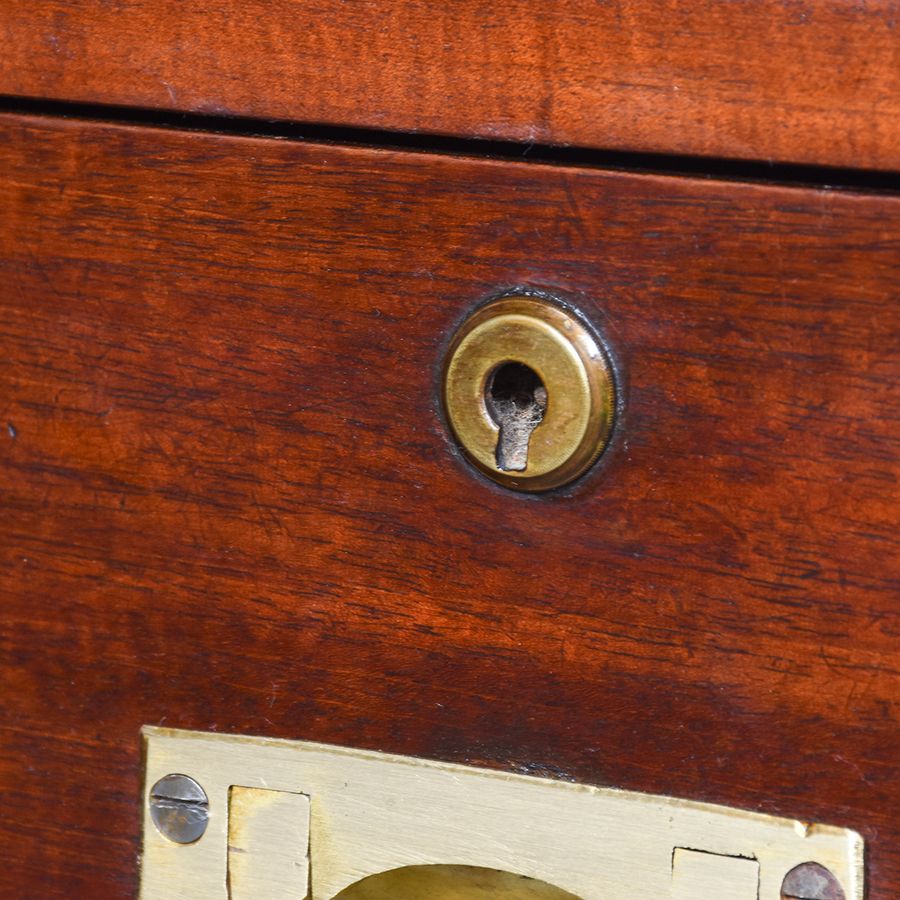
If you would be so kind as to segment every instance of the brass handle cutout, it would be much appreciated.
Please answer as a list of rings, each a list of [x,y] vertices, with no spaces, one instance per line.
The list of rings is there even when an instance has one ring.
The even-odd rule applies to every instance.
[[[576,895],[543,881],[510,872],[472,866],[435,864],[409,866],[366,877],[338,893],[333,900],[420,900],[425,897],[431,900],[580,900]]]

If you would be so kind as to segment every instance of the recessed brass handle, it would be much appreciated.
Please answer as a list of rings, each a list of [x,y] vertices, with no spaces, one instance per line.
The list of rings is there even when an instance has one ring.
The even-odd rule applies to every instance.
[[[455,437],[470,460],[485,474],[507,487],[532,492],[559,487],[579,477],[592,465],[608,442],[614,419],[616,398],[612,368],[600,342],[581,319],[562,305],[543,298],[524,295],[508,295],[479,308],[461,327],[450,344],[444,367],[443,398],[448,421]]]

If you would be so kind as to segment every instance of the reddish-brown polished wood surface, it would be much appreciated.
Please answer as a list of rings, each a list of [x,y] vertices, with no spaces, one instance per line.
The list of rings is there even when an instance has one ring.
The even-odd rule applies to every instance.
[[[867,838],[869,898],[888,900],[900,891],[896,477],[897,473],[900,198],[475,160],[5,116],[0,122],[0,423],[0,601],[0,759],[2,894],[9,897],[126,897],[134,890],[139,838],[140,726],[144,723],[311,739],[539,773],[711,801],[855,827]],[[490,485],[455,456],[436,407],[438,365],[448,335],[469,309],[493,291],[518,284],[553,291],[575,302],[603,328],[617,355],[627,407],[612,452],[570,492],[530,498]]]
[[[407,131],[419,131],[604,148],[900,170],[900,1],[852,3],[847,0],[584,0],[433,3],[421,0],[217,0],[199,5],[173,0],[133,0],[126,4],[97,0],[36,0],[0,5],[0,93]]]

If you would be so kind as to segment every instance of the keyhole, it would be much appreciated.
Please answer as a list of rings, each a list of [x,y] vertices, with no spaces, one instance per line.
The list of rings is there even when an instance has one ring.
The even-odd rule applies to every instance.
[[[500,429],[495,454],[497,468],[503,471],[525,471],[527,464],[529,443],[532,433],[544,417],[547,406],[547,391],[539,376],[529,367],[517,362],[507,362],[495,369],[488,381],[485,393],[486,408],[492,420]]]

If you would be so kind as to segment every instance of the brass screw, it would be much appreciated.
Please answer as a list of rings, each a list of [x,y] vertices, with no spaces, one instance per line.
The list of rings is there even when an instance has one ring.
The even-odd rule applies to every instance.
[[[782,900],[845,900],[845,895],[835,876],[826,867],[814,862],[806,862],[795,867],[786,876],[783,882],[781,892]]]
[[[169,840],[181,844],[195,843],[205,832],[209,817],[209,807],[207,795],[201,786],[193,779],[185,775],[177,774],[170,774],[157,781],[151,789],[149,801],[151,818],[159,832]]]

